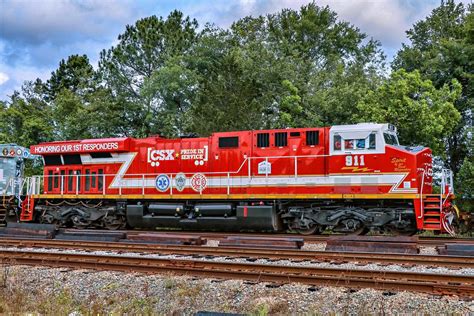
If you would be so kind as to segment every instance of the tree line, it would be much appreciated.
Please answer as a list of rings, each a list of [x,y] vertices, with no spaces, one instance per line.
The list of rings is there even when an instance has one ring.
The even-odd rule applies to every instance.
[[[367,36],[355,26],[339,19],[329,7],[319,7],[313,2],[297,10],[285,9],[277,13],[263,16],[241,18],[225,30],[208,23],[200,29],[197,21],[175,10],[165,18],[154,16],[146,17],[126,26],[116,45],[101,52],[97,70],[93,67],[86,55],[73,55],[61,61],[48,79],[25,82],[21,89],[0,102],[0,143],[11,142],[26,146],[44,141],[125,136],[141,137],[156,135],[171,137],[193,133],[205,136],[218,131],[296,127],[314,127],[363,122],[390,122],[398,127],[400,142],[406,145],[423,145],[432,148],[440,166],[448,167],[456,173],[456,191],[468,202],[474,198],[473,116],[474,100],[474,6],[447,0],[406,31],[409,43],[403,45],[391,63],[387,64],[380,42]],[[466,201],[464,208],[474,208]]]

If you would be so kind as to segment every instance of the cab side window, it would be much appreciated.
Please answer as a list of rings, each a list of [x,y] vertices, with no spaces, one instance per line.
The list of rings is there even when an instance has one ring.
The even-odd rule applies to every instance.
[[[356,142],[355,147],[356,145],[356,149],[365,149],[366,145],[366,139],[357,139]]]
[[[342,149],[342,139],[340,135],[334,135],[333,142],[333,146],[335,151],[338,151]]]
[[[345,149],[356,150],[362,150],[366,149],[366,139],[348,139],[344,141],[345,147]]]
[[[376,147],[376,135],[375,133],[371,133],[369,136],[369,145],[368,149],[375,149]]]
[[[338,151],[343,149],[346,150],[356,151],[367,150],[376,150],[376,133],[371,133],[366,138],[350,139],[344,139],[339,135],[334,135],[333,141],[334,151]],[[343,143],[343,148],[342,146]]]
[[[344,147],[346,150],[349,149],[355,149],[354,146],[355,140],[353,139],[346,139],[344,142]]]

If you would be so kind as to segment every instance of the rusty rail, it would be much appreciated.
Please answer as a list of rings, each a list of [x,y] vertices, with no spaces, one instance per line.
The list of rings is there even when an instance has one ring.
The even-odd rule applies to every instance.
[[[68,249],[94,251],[129,252],[183,255],[224,257],[258,259],[301,261],[326,262],[339,263],[349,262],[389,264],[408,265],[419,265],[448,267],[455,268],[474,268],[474,257],[446,256],[420,255],[377,253],[364,253],[352,252],[348,253],[340,252],[314,251],[291,250],[275,249],[262,249],[223,247],[210,247],[186,245],[170,245],[135,243],[85,241],[22,239],[0,238],[0,246],[60,249]]]
[[[342,234],[320,235],[302,235],[295,233],[262,233],[240,232],[220,232],[198,231],[174,230],[157,230],[153,231],[131,230],[122,230],[128,235],[147,233],[157,233],[165,235],[167,234],[174,235],[180,234],[189,235],[197,235],[207,239],[222,240],[231,237],[250,237],[273,238],[299,238],[303,239],[305,243],[314,243],[325,242],[329,239],[339,236],[348,236]],[[418,244],[425,246],[442,246],[446,243],[462,243],[467,244],[471,243],[474,244],[474,238],[468,238],[442,237],[438,237],[418,236]],[[88,232],[92,230],[84,229],[85,230],[77,229],[63,229],[62,231]],[[97,232],[97,230],[93,230],[93,231]]]
[[[229,232],[218,232],[196,231],[181,231],[177,230],[171,231],[154,231],[163,234],[175,234],[198,235],[204,237],[202,238],[219,240],[234,236],[245,237],[260,237],[265,238],[272,237],[285,238],[289,237],[302,238],[305,243],[312,243],[325,242],[330,238],[337,236],[346,236],[337,234],[325,235],[303,235],[288,233],[251,233]],[[425,246],[441,246],[447,243],[474,243],[474,238],[465,238],[443,237],[436,237],[418,236],[418,244]],[[139,233],[142,231],[134,230],[129,230],[126,234],[132,234]]]
[[[456,295],[470,298],[474,297],[474,276],[456,275],[445,275],[425,273],[363,270],[352,270],[329,268],[322,268],[246,263],[224,262],[215,262],[196,260],[148,258],[128,256],[108,255],[52,253],[4,250],[0,250],[0,259],[3,264],[7,264],[60,267],[130,272],[151,273],[149,274],[164,273],[212,278],[233,279],[240,279],[257,282],[270,282],[285,284],[294,282],[311,285],[330,286],[342,286],[354,288],[371,288],[385,290],[404,291],[402,290],[445,295]]]

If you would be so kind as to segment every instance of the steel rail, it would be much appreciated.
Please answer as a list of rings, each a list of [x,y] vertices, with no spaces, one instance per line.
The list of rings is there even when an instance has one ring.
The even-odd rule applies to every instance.
[[[0,250],[0,261],[4,264],[43,266],[115,271],[148,273],[152,274],[161,273],[170,273],[191,276],[228,279],[240,279],[258,282],[272,282],[284,284],[295,282],[309,285],[338,286],[361,288],[367,287],[376,289],[400,291],[404,290],[411,291],[445,295],[456,295],[470,298],[474,297],[474,276],[405,272],[341,269],[275,265],[248,263],[222,262],[178,259],[146,258],[133,256],[50,253],[10,250]]]
[[[420,255],[377,253],[345,252],[310,251],[274,249],[227,247],[214,247],[179,245],[169,245],[145,243],[82,241],[24,239],[0,238],[0,246],[60,249],[71,249],[88,251],[92,250],[99,251],[124,252],[130,252],[196,256],[228,257],[237,258],[260,259],[319,262],[323,261],[337,263],[353,262],[364,263],[376,263],[400,265],[424,265],[432,267],[469,268],[474,268],[474,257],[450,256]]]
[[[71,232],[75,233],[82,232],[106,233],[121,232],[129,234],[154,233],[177,235],[181,234],[188,235],[200,236],[204,238],[217,240],[224,239],[228,237],[251,237],[274,238],[297,238],[302,239],[306,242],[310,243],[315,242],[325,242],[330,238],[341,236],[348,236],[343,234],[319,235],[301,235],[297,233],[283,233],[269,232],[265,233],[251,232],[219,232],[175,230],[122,230],[114,231],[91,229],[75,229],[68,228],[60,230],[67,232]],[[464,243],[468,244],[470,243],[474,244],[474,237],[460,238],[448,236],[442,237],[418,236],[418,244],[423,245],[443,245],[446,243]]]
[[[209,232],[170,230],[163,231],[157,230],[152,233],[169,234],[174,234],[197,235],[209,239],[224,239],[230,236],[251,237],[274,238],[299,238],[308,243],[321,242],[325,242],[330,238],[340,236],[346,236],[334,234],[332,235],[303,235],[287,233],[250,233],[228,232]],[[459,243],[474,244],[474,238],[437,237],[418,236],[418,244],[423,245],[438,246],[442,246],[446,243]],[[149,233],[151,231],[128,230],[126,234],[137,234],[146,232]],[[74,229],[68,229],[65,231],[74,231]]]

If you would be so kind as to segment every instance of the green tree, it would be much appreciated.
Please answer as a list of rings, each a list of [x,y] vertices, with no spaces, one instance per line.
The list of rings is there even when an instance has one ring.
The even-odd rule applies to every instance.
[[[45,95],[44,97],[45,101],[52,101],[56,99],[57,95],[66,89],[79,96],[85,97],[85,95],[93,91],[97,85],[96,74],[86,55],[70,55],[67,60],[61,60],[57,69],[51,73],[51,77],[46,81],[44,91]]]
[[[281,84],[280,76],[269,51],[264,48],[261,43],[255,42],[240,45],[234,35],[229,32],[208,27],[203,33],[187,59],[190,68],[194,70],[197,75],[198,87],[191,110],[188,114],[189,130],[204,135],[217,131],[223,131],[249,129],[258,129],[270,125],[273,119],[268,113],[270,109],[276,102],[274,98],[275,92]]]
[[[440,88],[451,83],[455,78],[462,86],[462,94],[454,103],[461,116],[458,124],[445,139],[446,145],[446,156],[447,166],[457,174],[466,156],[472,155],[472,148],[468,148],[473,138],[469,131],[472,126],[474,103],[474,17],[472,4],[468,9],[461,3],[457,4],[452,0],[442,1],[440,6],[434,9],[426,19],[418,22],[407,33],[410,44],[404,44],[402,48],[398,53],[392,65],[394,69],[405,69],[409,71],[418,70],[424,78],[431,80],[436,88]],[[451,119],[449,116],[444,119]]]
[[[117,104],[114,108],[117,116],[126,129],[119,127],[115,129],[126,135],[139,136],[146,136],[150,134],[164,132],[160,113],[163,109],[172,110],[175,115],[179,114],[176,103],[166,104],[170,100],[157,90],[151,91],[158,86],[150,83],[160,75],[153,75],[167,65],[171,60],[184,54],[196,40],[196,29],[198,25],[196,20],[192,20],[188,17],[184,18],[182,12],[174,11],[165,19],[153,16],[138,20],[134,25],[127,25],[125,32],[118,37],[119,43],[110,49],[101,52],[99,64],[99,71],[106,87],[110,89]],[[165,93],[168,97],[171,93]]]
[[[462,165],[456,178],[456,185],[455,187],[456,193],[461,199],[461,210],[474,212],[474,159],[472,155],[470,157],[465,159]]]
[[[21,89],[22,93],[15,91],[8,101],[1,102],[0,113],[0,120],[3,124],[0,124],[0,143],[15,143],[27,147],[34,144],[52,139],[53,130],[50,118],[51,112],[47,104],[41,98],[38,93],[42,88],[42,84],[39,80],[35,82],[25,82]]]
[[[297,119],[294,117],[298,117],[302,113],[303,109],[301,105],[301,98],[298,93],[299,93],[298,88],[293,85],[289,80],[284,80],[282,83],[284,87],[288,89],[288,94],[282,98],[281,102],[280,111],[280,116],[279,121],[283,126],[281,127],[298,127]]]
[[[90,125],[90,121],[83,115],[86,111],[86,97],[95,87],[96,82],[94,79],[95,73],[86,55],[71,55],[66,60],[62,59],[59,63],[58,68],[51,73],[51,77],[43,85],[43,100],[48,103],[51,110],[51,117],[54,128],[54,138],[57,140],[65,140],[87,138],[93,136],[86,131]]]
[[[146,96],[150,99],[155,99],[159,104],[154,111],[150,110],[147,114],[147,121],[154,121],[153,115],[159,117],[159,120],[155,120],[155,127],[163,136],[173,136],[185,134],[188,128],[186,113],[191,107],[196,93],[198,89],[198,76],[193,70],[189,69],[181,57],[171,58],[159,69],[153,73],[151,77],[144,82],[140,95]]]
[[[319,126],[350,122],[358,100],[380,81],[384,57],[381,53],[379,43],[367,38],[360,30],[346,22],[338,20],[337,15],[327,7],[322,8],[312,3],[297,10],[285,9],[278,13],[254,18],[246,17],[234,23],[227,32],[210,27],[204,30],[197,45],[191,50],[192,60],[189,66],[198,73],[199,87],[196,99],[192,107],[192,129],[205,134],[219,130],[252,129],[299,126]]]
[[[369,38],[356,27],[344,21],[338,20],[337,14],[328,7],[319,7],[312,3],[302,7],[299,11],[289,10],[284,10],[280,13],[268,16],[267,29],[268,39],[263,40],[270,43],[270,49],[275,52],[284,64],[289,65],[292,69],[283,73],[288,74],[288,78],[298,89],[303,109],[303,120],[299,120],[298,125],[307,126],[329,125],[349,123],[358,100],[362,96],[378,82],[383,66],[384,57],[380,49],[380,43]]]
[[[423,79],[418,71],[408,72],[402,69],[392,73],[389,79],[374,91],[370,91],[357,106],[359,112],[354,118],[359,121],[380,122],[390,122],[396,125],[399,129],[400,142],[405,145],[423,145],[431,147],[435,155],[445,156],[446,152],[445,143],[441,140],[451,134],[460,119],[460,115],[453,103],[461,96],[461,86],[454,78],[450,85],[445,85],[437,90],[430,80]]]
[[[42,98],[49,106],[51,110],[51,118],[54,129],[54,139],[59,140],[82,139],[87,138],[112,136],[118,132],[109,126],[115,123],[120,124],[114,118],[114,99],[109,89],[100,85],[97,74],[90,63],[87,55],[71,55],[65,60],[61,60],[57,69],[51,73],[51,77],[42,85]]]

